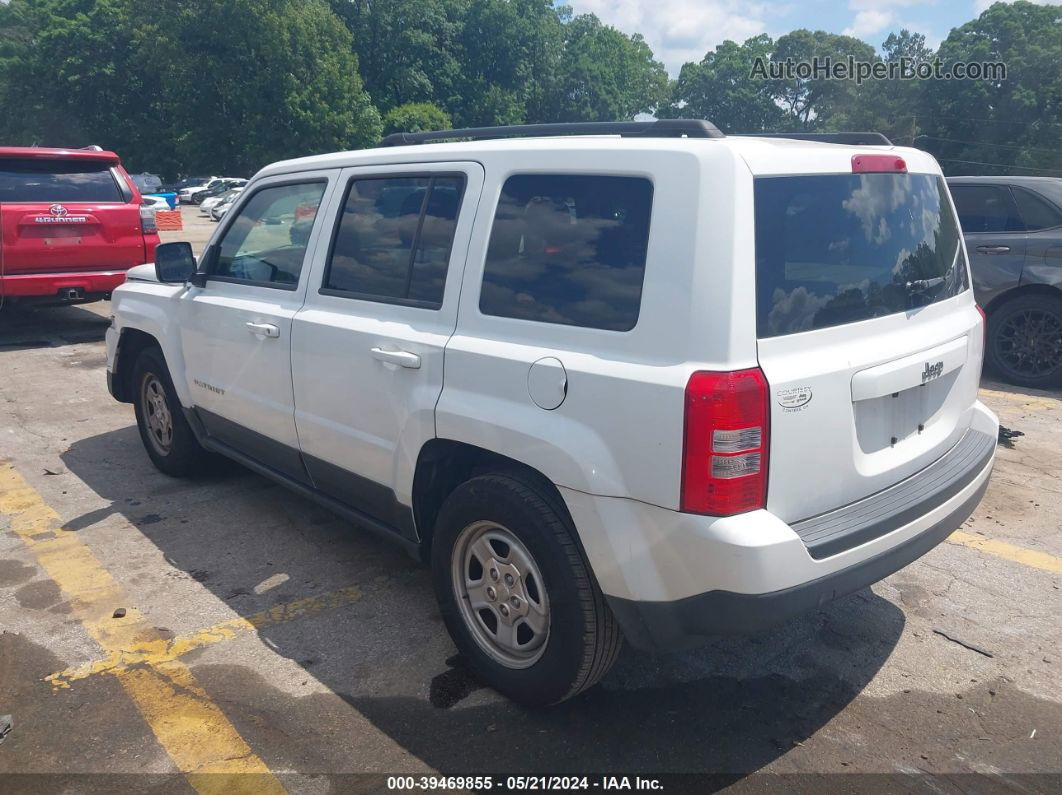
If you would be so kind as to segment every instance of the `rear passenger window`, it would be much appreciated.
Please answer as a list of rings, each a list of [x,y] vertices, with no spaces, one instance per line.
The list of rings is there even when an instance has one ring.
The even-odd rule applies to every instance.
[[[1002,186],[974,185],[955,185],[950,188],[964,234],[979,233],[1014,232],[1024,230],[1023,223],[1008,187]]]
[[[1026,231],[1036,231],[1051,228],[1062,225],[1062,211],[1032,192],[1015,186],[1013,192],[1024,221]]]
[[[412,176],[404,177],[359,179],[351,182],[336,232],[322,290],[364,299],[405,304],[427,308],[437,308],[441,306],[464,180],[458,176]]]
[[[505,181],[495,216],[484,271],[480,308],[483,313],[496,316],[617,331],[632,330],[638,319],[646,258],[653,193],[651,181],[642,178],[578,175],[515,175]]]
[[[210,276],[233,281],[244,281],[261,285],[294,288],[298,283],[310,235],[326,184],[321,182],[280,185],[257,190],[241,207],[238,215],[227,229],[220,243],[217,259]]]

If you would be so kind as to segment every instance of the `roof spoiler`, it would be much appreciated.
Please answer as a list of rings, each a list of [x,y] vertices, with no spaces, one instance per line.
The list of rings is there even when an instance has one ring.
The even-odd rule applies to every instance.
[[[742,136],[770,138],[781,138],[806,141],[842,144],[860,146],[892,146],[893,144],[883,133],[868,131],[864,132],[801,133],[756,133],[742,134]]]
[[[724,134],[712,123],[704,120],[686,119],[663,119],[644,122],[588,122],[518,125],[429,131],[412,133],[400,132],[386,136],[380,143],[381,147],[412,145],[453,139],[482,140],[524,137],[615,135],[625,137],[660,138],[725,138]]]

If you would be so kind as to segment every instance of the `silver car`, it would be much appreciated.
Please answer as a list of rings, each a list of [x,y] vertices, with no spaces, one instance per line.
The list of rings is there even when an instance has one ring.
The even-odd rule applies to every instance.
[[[212,220],[216,222],[221,220],[239,197],[239,191],[235,191],[230,195],[210,208],[209,213]]]
[[[1062,179],[1024,176],[949,177],[948,181],[971,260],[975,293],[988,318],[986,365],[1006,381],[1027,387],[1048,388],[1062,384]]]

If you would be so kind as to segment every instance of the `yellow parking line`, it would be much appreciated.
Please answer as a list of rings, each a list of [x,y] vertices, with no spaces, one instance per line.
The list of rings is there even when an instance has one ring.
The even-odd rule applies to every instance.
[[[1062,573],[1062,558],[992,539],[955,530],[948,539],[950,542],[974,548],[992,555],[1025,565],[1054,573]]]
[[[115,673],[121,669],[143,664],[157,666],[174,661],[193,650],[228,640],[243,632],[259,630],[348,605],[360,599],[362,595],[359,587],[353,585],[334,591],[286,603],[249,616],[229,619],[202,630],[168,640],[160,638],[139,642],[130,647],[117,650],[101,659],[49,675],[44,679],[57,688],[70,688],[70,683],[101,673]]]
[[[981,387],[980,393],[995,399],[1020,404],[1025,408],[1031,410],[1057,410],[1062,409],[1062,400],[1048,396],[1041,396],[995,390]]]
[[[154,666],[149,660],[134,668],[116,669],[115,674],[164,749],[195,790],[201,793],[281,793],[285,791],[266,765],[253,752],[219,708],[199,686],[190,670],[178,660],[165,660]],[[42,568],[70,599],[73,614],[108,656],[143,643],[163,640],[153,626],[131,607],[123,620],[111,617],[116,607],[129,605],[129,597],[76,534],[59,530],[59,517],[9,464],[0,463],[0,514],[8,518],[11,528],[35,554]]]

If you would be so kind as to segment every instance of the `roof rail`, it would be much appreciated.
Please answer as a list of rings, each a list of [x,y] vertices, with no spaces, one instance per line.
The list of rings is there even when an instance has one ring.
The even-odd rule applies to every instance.
[[[867,132],[801,133],[756,133],[742,134],[742,137],[747,136],[774,138],[782,138],[807,141],[863,146],[878,145],[893,146],[892,142],[881,132]]]
[[[386,136],[380,143],[381,147],[409,145],[452,139],[484,140],[517,137],[600,135],[617,135],[625,137],[665,138],[676,137],[703,138],[724,138],[724,134],[709,121],[689,119],[663,119],[644,122],[586,122],[518,125],[429,131],[414,133],[399,132]]]

